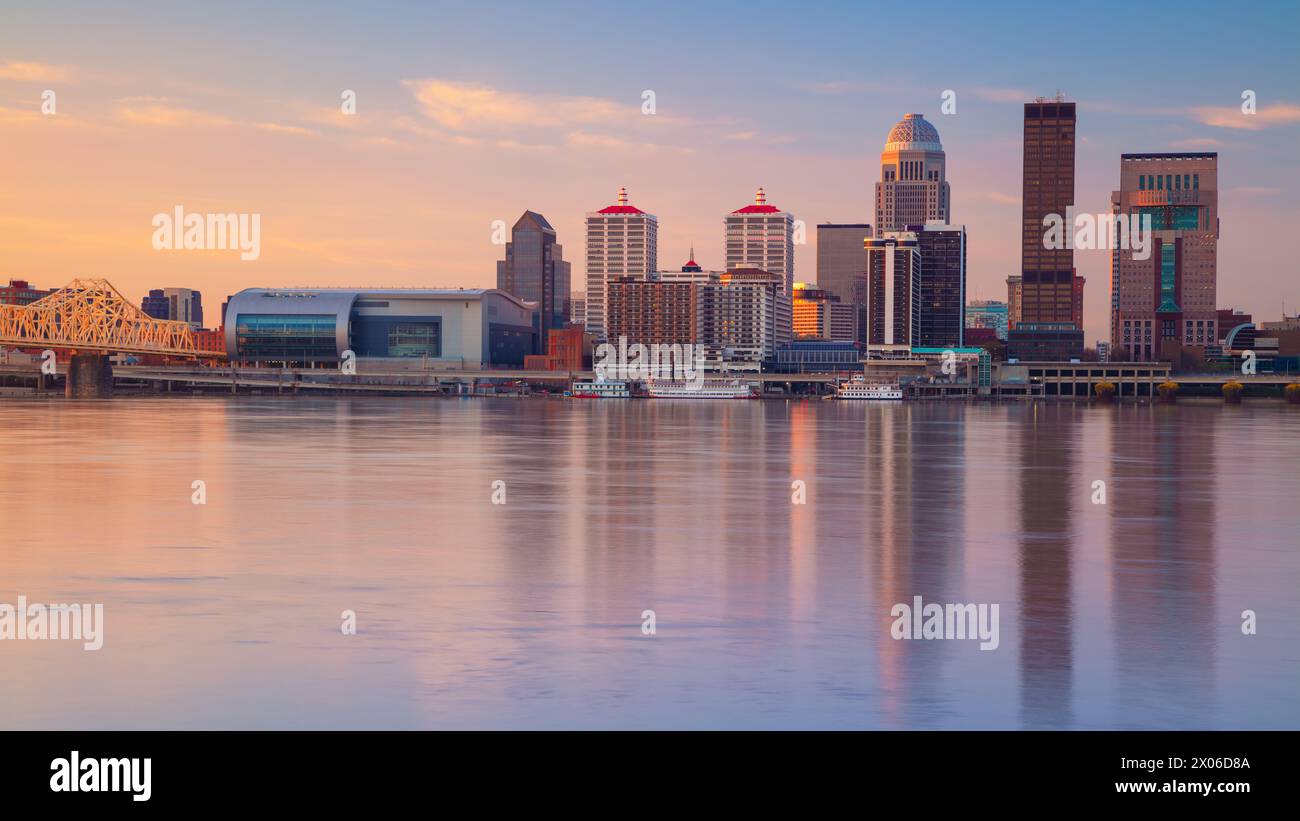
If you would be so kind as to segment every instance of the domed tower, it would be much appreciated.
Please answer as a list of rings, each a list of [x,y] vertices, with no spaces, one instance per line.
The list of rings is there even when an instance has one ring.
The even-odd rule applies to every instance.
[[[945,155],[937,130],[921,114],[909,113],[891,129],[881,156],[881,177],[876,186],[876,233],[905,230],[906,225],[919,225],[932,220],[948,223],[950,219],[950,194],[945,172]]]

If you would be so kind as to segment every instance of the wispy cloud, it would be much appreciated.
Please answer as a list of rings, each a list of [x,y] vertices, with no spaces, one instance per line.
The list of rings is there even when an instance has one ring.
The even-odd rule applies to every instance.
[[[39,62],[4,61],[0,65],[0,79],[4,79],[29,82],[73,82],[76,76],[76,70],[69,66],[48,64]]]
[[[594,97],[526,93],[502,90],[482,85],[434,79],[405,80],[419,102],[426,117],[441,127],[458,132],[495,132],[526,127],[570,127],[580,125],[626,123],[643,116],[640,110],[641,101],[639,96],[626,102]]]
[[[116,112],[117,119],[128,124],[174,128],[200,126],[211,127],[223,127],[232,125],[233,121],[225,117],[187,108],[152,103],[144,105],[119,105]]]
[[[367,111],[364,117],[358,114],[345,114],[340,106],[303,106],[298,108],[298,117],[306,122],[317,124],[349,129],[358,129],[381,118],[377,113]]]
[[[115,120],[128,125],[164,128],[221,128],[234,127],[249,128],[269,133],[301,137],[320,137],[319,133],[307,127],[271,121],[240,121],[221,115],[182,106],[177,106],[160,102],[163,98],[122,98],[114,112]]]
[[[34,107],[30,109],[22,109],[0,106],[0,125],[17,126],[33,126],[84,130],[88,131],[105,132],[115,130],[110,127],[65,114],[46,115],[41,113]]]
[[[1239,106],[1215,107],[1200,107],[1192,109],[1191,114],[1193,118],[1206,125],[1232,129],[1251,130],[1261,130],[1271,127],[1300,123],[1300,105],[1282,103],[1266,107],[1259,107],[1255,114],[1244,113]]]
[[[42,115],[37,110],[27,110],[4,107],[0,107],[0,124],[15,125],[24,125],[34,123],[42,119]]]
[[[318,137],[318,133],[310,129],[298,126],[287,125],[271,122],[260,122],[252,124],[254,128],[274,133],[299,136]]]

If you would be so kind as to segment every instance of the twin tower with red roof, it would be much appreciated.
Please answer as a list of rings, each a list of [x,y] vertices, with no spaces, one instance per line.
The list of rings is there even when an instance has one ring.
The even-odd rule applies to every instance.
[[[648,278],[658,270],[657,246],[658,222],[656,217],[630,204],[625,186],[620,187],[616,204],[586,214],[587,255],[586,294],[586,330],[600,339],[606,338],[607,282],[614,277]],[[756,268],[778,275],[786,294],[792,293],[793,284],[795,221],[793,215],[767,203],[765,191],[760,187],[756,192],[753,203],[730,212],[724,219],[725,269]],[[682,272],[701,271],[691,248],[691,260],[682,268]]]

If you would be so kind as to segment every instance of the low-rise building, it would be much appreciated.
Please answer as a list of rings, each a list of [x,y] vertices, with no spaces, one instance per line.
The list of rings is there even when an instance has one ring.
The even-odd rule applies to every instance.
[[[225,330],[226,351],[231,360],[303,367],[334,366],[350,351],[357,360],[377,360],[391,366],[477,369],[498,366],[521,367],[534,345],[533,313],[538,307],[497,289],[275,289],[255,288],[242,290],[228,300]]]

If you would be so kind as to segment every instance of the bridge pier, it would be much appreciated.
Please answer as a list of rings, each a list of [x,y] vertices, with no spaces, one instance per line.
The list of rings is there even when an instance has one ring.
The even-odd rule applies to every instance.
[[[111,398],[113,394],[112,366],[107,355],[101,354],[74,354],[70,360],[66,377],[65,397],[76,399]]]

